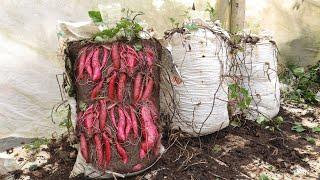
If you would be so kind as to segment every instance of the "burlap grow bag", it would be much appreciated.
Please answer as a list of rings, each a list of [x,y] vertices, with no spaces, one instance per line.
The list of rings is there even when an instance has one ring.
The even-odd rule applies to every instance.
[[[90,38],[83,39],[73,33],[71,37],[73,41],[67,38],[63,38],[64,57],[67,77],[69,84],[69,94],[75,97],[77,103],[75,108],[76,119],[74,116],[73,125],[76,128],[75,133],[79,139],[80,144],[78,156],[72,172],[70,176],[73,177],[81,173],[93,178],[124,177],[136,174],[147,169],[157,161],[163,152],[161,142],[161,129],[159,123],[159,69],[157,65],[161,59],[161,46],[155,39],[145,40],[140,40],[139,42],[131,43],[124,41],[118,41],[101,43],[93,42]],[[81,25],[78,27],[68,28],[68,25],[62,24],[62,29],[71,29],[75,32],[81,32]],[[133,58],[135,61],[134,65],[130,64]],[[88,62],[91,63],[91,69],[87,66]],[[140,79],[139,83],[135,83],[139,76]],[[84,40],[78,40],[73,37],[77,37]],[[100,76],[96,71],[101,72]],[[139,92],[134,90],[139,88]],[[96,67],[98,62],[99,68]]]
[[[169,46],[172,56],[174,67],[176,74],[171,76],[173,90],[174,100],[166,111],[173,115],[172,122],[172,128],[180,130],[187,133],[192,136],[199,136],[209,134],[224,128],[229,125],[228,109],[227,111],[228,92],[227,83],[224,77],[226,71],[227,47],[225,40],[222,33],[205,27],[190,31],[186,30],[174,33],[168,40]]]

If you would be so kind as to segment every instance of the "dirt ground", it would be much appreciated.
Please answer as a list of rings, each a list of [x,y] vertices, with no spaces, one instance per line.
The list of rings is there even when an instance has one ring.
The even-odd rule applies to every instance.
[[[199,138],[182,138],[175,134],[164,136],[163,143],[167,149],[166,153],[162,157],[153,167],[142,174],[127,179],[261,179],[265,180],[270,179],[320,179],[320,133],[312,132],[311,127],[320,126],[320,108],[312,107],[301,105],[283,104],[280,111],[279,116],[283,117],[284,121],[279,127],[279,130],[272,131],[252,121],[242,121],[240,127],[229,126],[228,128],[210,135]],[[42,167],[38,167],[27,174],[33,179],[67,179],[74,163],[76,150],[68,145],[65,139],[60,142],[52,142],[47,150],[51,153],[51,158],[46,164],[46,166],[50,165],[55,166],[54,170],[49,171]],[[293,131],[294,122],[301,122],[306,130],[300,133]],[[22,171],[16,171],[11,174],[17,179],[21,178],[25,176]],[[310,142],[306,140],[310,137],[314,137],[315,142]],[[75,179],[86,179],[82,174]]]

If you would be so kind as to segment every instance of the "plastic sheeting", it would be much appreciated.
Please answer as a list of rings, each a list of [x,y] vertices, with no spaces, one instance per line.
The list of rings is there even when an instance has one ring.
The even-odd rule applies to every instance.
[[[220,36],[206,29],[199,28],[198,30],[189,32],[191,34],[185,34],[175,33],[169,41],[173,62],[176,66],[177,71],[180,79],[172,82],[175,94],[174,106],[172,128],[179,129],[193,136],[206,135],[222,129],[229,125],[229,120],[227,107],[228,91],[226,81],[223,80],[223,76],[225,72],[227,55],[226,50],[226,45]]]

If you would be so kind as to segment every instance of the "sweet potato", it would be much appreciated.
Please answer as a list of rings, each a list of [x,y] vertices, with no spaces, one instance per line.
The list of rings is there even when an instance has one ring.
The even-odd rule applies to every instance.
[[[110,110],[110,118],[112,123],[116,129],[118,129],[117,124],[116,126],[115,113],[115,107],[112,107]]]
[[[85,69],[87,72],[90,78],[94,77],[93,76],[93,72],[91,64],[92,58],[94,51],[95,50],[91,48],[89,51],[89,53],[87,57],[86,56],[85,65]]]
[[[117,138],[120,142],[124,142],[126,140],[125,133],[125,129],[126,121],[125,116],[123,111],[119,106],[118,111],[119,117],[118,121],[117,130]]]
[[[144,91],[141,99],[144,100],[148,99],[151,95],[153,90],[153,86],[154,82],[152,78],[150,77],[149,77],[145,87],[145,90]]]
[[[116,82],[117,74],[116,72],[113,72],[112,77],[111,75],[108,87],[108,97],[110,100],[114,100],[115,98],[115,86]]]
[[[130,110],[131,122],[134,135],[135,140],[137,137],[138,139],[138,126],[135,112],[133,107],[131,106],[130,105]]]
[[[100,92],[102,89],[104,81],[104,79],[102,79],[94,88],[91,93],[91,99],[94,100],[100,93]]]
[[[132,171],[134,172],[139,171],[143,168],[143,166],[140,162],[139,164],[137,164],[133,167]]]
[[[145,141],[141,142],[140,154],[140,158],[143,159],[149,151],[151,149],[154,147],[158,139],[159,135],[157,128],[153,121],[150,108],[148,106],[144,105],[143,105],[141,109],[141,114],[143,127],[142,131],[143,131],[144,140]]]
[[[112,154],[111,150],[110,139],[109,139],[107,134],[105,133],[102,134],[102,135],[104,146],[104,148],[105,152],[104,150],[105,156],[105,162],[104,166],[106,167],[110,164],[111,158],[111,152]]]
[[[82,133],[80,135],[80,150],[82,155],[86,162],[86,163],[90,163],[89,152],[89,151],[85,135],[86,134]]]
[[[85,47],[80,50],[80,55],[78,59],[78,73],[77,80],[82,78],[83,77],[83,73],[85,66],[86,57],[86,53],[87,47]]]
[[[117,93],[118,97],[118,101],[122,102],[124,97],[124,92],[126,84],[126,79],[127,77],[125,73],[121,73],[119,79]]]
[[[101,68],[100,70],[101,66],[99,60],[99,48],[96,48],[94,51],[94,52],[91,63],[93,71],[93,75],[92,77],[93,81],[97,81],[101,79]]]
[[[103,168],[104,166],[103,150],[102,143],[100,138],[97,134],[95,135],[94,136],[94,140],[95,148],[96,152],[97,164],[99,168]]]
[[[115,42],[112,46],[111,51],[111,56],[113,64],[113,66],[117,71],[120,67],[120,58],[119,49],[119,45],[116,43]]]
[[[107,48],[103,47],[103,56],[101,64],[101,66],[100,70],[101,70],[107,65],[109,57],[109,50]]]
[[[107,108],[106,110],[107,106],[106,103],[107,103],[105,99],[101,99],[99,102],[100,106],[99,121],[100,128],[102,131],[105,127],[107,115]]]
[[[118,153],[120,156],[124,164],[127,164],[128,162],[128,156],[125,149],[117,142],[116,143],[116,148],[118,152]]]
[[[125,135],[126,140],[129,136],[130,132],[132,128],[131,116],[129,114],[125,108],[123,110],[126,120]]]
[[[88,113],[84,118],[84,127],[86,128],[87,132],[88,135],[91,136],[93,131],[94,121],[94,113],[92,112]]]
[[[134,80],[133,89],[133,102],[136,103],[139,99],[140,94],[142,86],[142,74],[140,73],[138,73],[135,78]]]

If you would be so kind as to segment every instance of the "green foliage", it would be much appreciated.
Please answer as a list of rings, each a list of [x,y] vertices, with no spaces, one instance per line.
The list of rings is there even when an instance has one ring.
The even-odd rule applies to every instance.
[[[317,133],[319,133],[320,131],[320,126],[318,126],[313,128],[312,127],[312,132]]]
[[[41,145],[47,145],[49,142],[49,140],[45,138],[41,139],[43,138],[38,138],[34,139],[31,143],[24,145],[24,148],[30,151],[33,150],[37,150],[39,149]]]
[[[280,81],[290,86],[291,89],[286,90],[282,93],[285,99],[287,99],[296,102],[305,102],[311,104],[315,104],[313,105],[319,104],[319,100],[316,95],[319,90],[320,92],[320,62],[316,65],[308,68],[298,67],[291,65],[288,68],[284,73],[280,74]]]
[[[304,132],[306,130],[302,125],[301,123],[297,122],[295,122],[291,129],[293,131],[295,131],[299,133]]]
[[[87,109],[88,105],[86,103],[82,102],[79,103],[79,108],[81,111],[85,111]]]
[[[184,25],[185,28],[189,30],[198,30],[199,29],[198,25],[195,24],[195,23],[192,23]]]
[[[280,126],[283,124],[284,120],[281,116],[278,116],[272,120],[270,120],[263,116],[259,116],[256,120],[257,123],[266,129],[271,130],[269,131],[274,131],[275,129],[280,130]]]
[[[214,153],[218,153],[222,150],[221,146],[216,144],[216,145],[213,146],[212,150]]]
[[[249,94],[249,91],[243,87],[235,83],[231,84],[229,84],[228,87],[230,92],[229,93],[229,99],[233,100],[237,102],[237,107],[240,108],[241,111],[243,111],[248,108],[252,100],[252,98]]]
[[[88,14],[92,21],[96,23],[100,23],[103,22],[103,21],[100,11],[89,11]]]
[[[216,11],[214,7],[208,2],[207,1],[207,5],[205,11],[209,13],[210,15],[210,17],[211,21],[215,21],[216,19]]]
[[[59,126],[62,127],[66,127],[64,128],[70,129],[72,127],[72,123],[69,119],[65,119],[61,122],[60,122]]]
[[[316,139],[312,137],[305,137],[305,141],[306,140],[311,144],[315,145],[316,143]]]
[[[271,178],[270,178],[265,174],[260,174],[259,179],[260,180],[271,180]]]
[[[131,41],[131,40],[140,39],[139,34],[143,29],[143,28],[140,24],[135,21],[136,17],[143,14],[142,12],[135,12],[131,10],[122,9],[122,12],[127,12],[126,17],[122,17],[116,24],[115,27],[112,27],[104,30],[94,35],[95,41],[99,42],[109,40],[114,38],[118,36],[123,37],[128,40]],[[93,11],[89,11],[89,15],[95,23],[96,22],[103,23],[100,12]],[[95,12],[90,14],[90,12]]]

